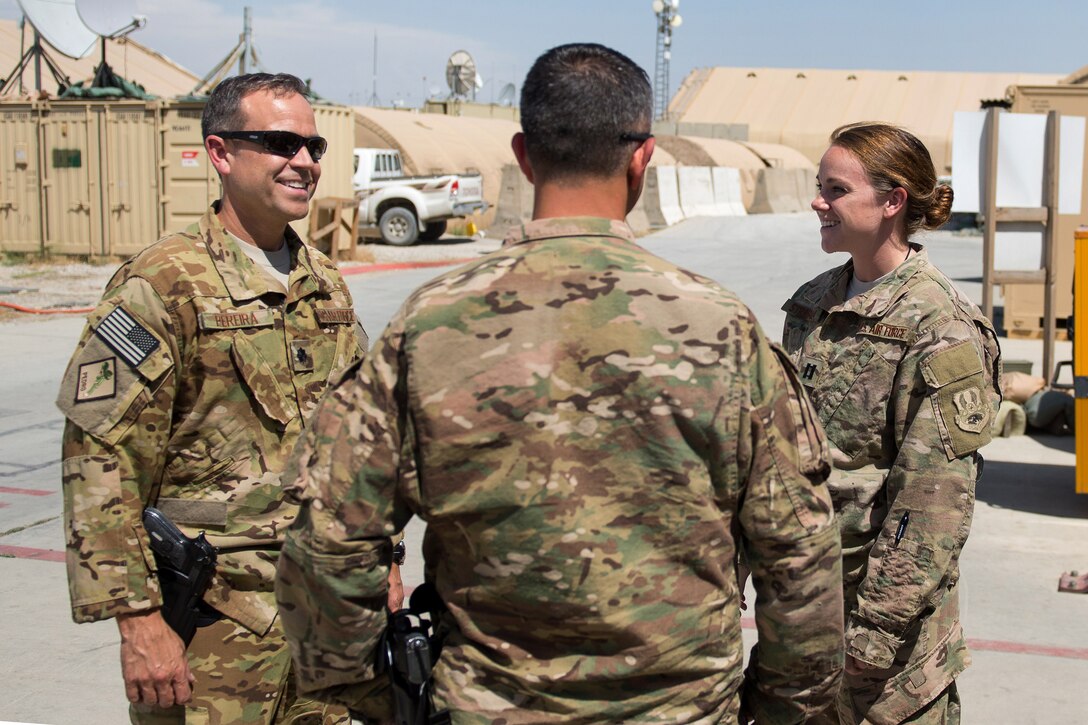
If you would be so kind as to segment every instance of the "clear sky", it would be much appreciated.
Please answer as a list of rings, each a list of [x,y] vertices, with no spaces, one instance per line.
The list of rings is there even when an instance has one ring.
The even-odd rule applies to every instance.
[[[362,105],[372,97],[374,82],[374,39],[377,34],[377,97],[384,106],[397,100],[416,107],[427,95],[448,93],[443,72],[451,52],[463,49],[473,54],[484,83],[476,98],[484,102],[496,101],[507,83],[519,84],[536,56],[553,45],[577,41],[601,42],[629,55],[653,76],[656,22],[648,0],[212,0],[129,0],[150,22],[131,36],[202,77],[233,48],[242,30],[243,6],[253,7],[254,40],[264,67],[311,79],[316,92],[334,101]],[[670,89],[671,93],[694,67],[720,66],[1035,72],[1065,74],[1088,64],[1088,0],[919,0],[883,3],[872,0],[681,0],[679,10],[684,22],[674,34]],[[0,0],[0,18],[19,18],[16,0]]]

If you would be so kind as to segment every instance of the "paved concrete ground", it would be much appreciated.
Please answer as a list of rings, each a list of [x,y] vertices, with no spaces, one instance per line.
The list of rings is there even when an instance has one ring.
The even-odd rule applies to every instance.
[[[1074,495],[1072,439],[1043,436],[998,440],[986,448],[987,466],[978,494],[974,526],[963,557],[964,625],[973,645],[974,665],[960,680],[966,724],[1085,722],[1082,687],[1088,680],[1088,596],[1056,593],[1057,576],[1066,569],[1088,569],[1088,497]],[[116,627],[111,623],[74,626],[69,615],[62,550],[59,444],[62,420],[52,404],[63,369],[82,327],[82,319],[54,318],[0,324],[4,355],[0,356],[0,582],[0,720],[51,724],[111,725],[127,722],[118,661]],[[779,337],[783,316],[778,307],[799,284],[839,261],[820,253],[815,219],[805,214],[691,220],[642,240],[647,248],[731,286],[753,307],[771,337]],[[366,329],[375,337],[409,291],[442,270],[427,269],[350,276],[349,281]],[[931,257],[973,297],[980,298],[981,238],[938,234],[931,239]],[[409,526],[410,557],[405,576],[410,585],[422,580],[418,547],[423,525],[414,520]],[[1003,340],[1006,357],[1032,359],[1039,373],[1040,343]],[[1059,346],[1058,359],[1069,358],[1069,344]]]

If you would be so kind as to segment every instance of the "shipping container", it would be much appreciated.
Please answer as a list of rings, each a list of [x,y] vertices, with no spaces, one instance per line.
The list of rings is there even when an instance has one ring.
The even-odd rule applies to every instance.
[[[41,253],[44,236],[41,191],[41,151],[38,134],[40,110],[36,104],[26,103],[0,104],[0,250],[34,253]]]
[[[69,255],[127,257],[169,232],[181,230],[197,220],[220,195],[220,183],[204,151],[200,125],[203,103],[190,101],[124,101],[95,99],[0,103],[0,251]],[[321,162],[322,173],[316,198],[354,198],[351,181],[353,171],[354,113],[350,108],[323,104],[314,107],[318,132],[329,140],[329,150]],[[308,217],[291,224],[305,240],[309,230]]]

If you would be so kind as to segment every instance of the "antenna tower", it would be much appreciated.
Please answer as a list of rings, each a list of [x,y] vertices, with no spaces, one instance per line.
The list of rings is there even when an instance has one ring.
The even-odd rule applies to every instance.
[[[657,27],[655,57],[654,96],[654,116],[656,120],[665,120],[669,101],[669,81],[670,77],[669,66],[671,55],[672,36],[673,30],[681,25],[682,19],[678,12],[679,0],[653,0],[652,8],[657,20]]]
[[[197,85],[192,91],[192,95],[202,95],[209,92],[230,73],[233,66],[237,61],[239,74],[244,74],[256,70],[267,72],[260,61],[253,41],[252,32],[251,7],[247,6],[244,9],[243,33],[239,36],[239,42]]]

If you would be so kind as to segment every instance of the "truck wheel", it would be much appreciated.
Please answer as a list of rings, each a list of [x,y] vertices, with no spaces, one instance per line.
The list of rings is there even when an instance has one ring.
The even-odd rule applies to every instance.
[[[429,242],[439,239],[445,232],[447,228],[447,220],[435,220],[427,223],[426,229],[419,233],[419,240]]]
[[[386,243],[397,246],[409,246],[415,243],[419,237],[418,224],[412,211],[400,206],[387,209],[381,216],[379,223],[380,234]]]

